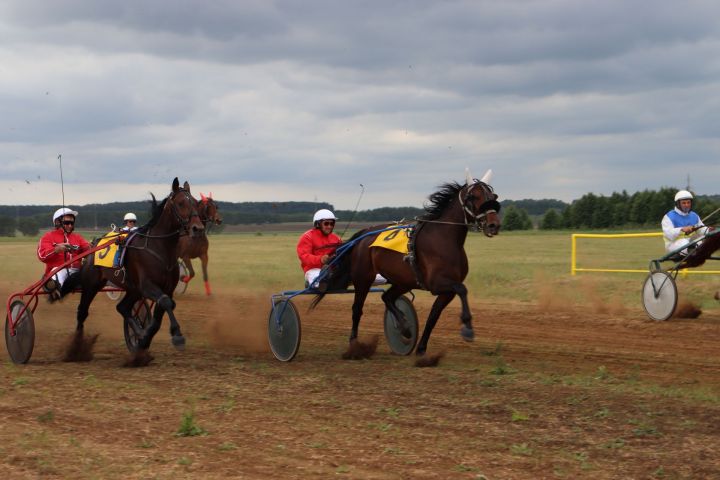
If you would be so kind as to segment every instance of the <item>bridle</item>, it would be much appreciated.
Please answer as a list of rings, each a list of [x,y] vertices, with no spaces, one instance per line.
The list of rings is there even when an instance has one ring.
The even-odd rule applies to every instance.
[[[464,200],[462,197],[463,189],[458,192],[458,198],[464,214],[465,225],[469,228],[478,231],[484,230],[487,224],[487,216],[492,213],[498,214],[501,208],[500,203],[496,200],[496,196],[491,186],[476,179],[474,182],[467,187]],[[472,209],[474,197],[472,191],[477,188],[481,190],[485,201],[481,204],[476,213]]]
[[[212,198],[207,197],[199,202],[198,201],[199,206],[198,210],[200,213],[199,217],[206,229],[210,226],[218,224],[217,211],[217,206],[214,202]],[[212,202],[216,212],[216,214],[211,217],[208,213],[210,206],[211,201]]]
[[[168,264],[163,257],[149,246],[149,239],[158,239],[169,238],[177,235],[181,236],[185,235],[189,235],[189,225],[193,217],[199,217],[190,193],[186,190],[181,188],[167,197],[165,208],[167,209],[167,203],[171,204],[170,210],[180,225],[179,229],[166,234],[156,235],[149,234],[152,227],[146,233],[138,230],[131,233],[127,240],[126,247],[138,250],[143,250],[147,252],[162,263],[169,272],[177,264],[174,260]],[[191,213],[187,218],[183,218],[179,211],[177,206],[173,200],[180,193],[184,194],[191,208]],[[133,245],[132,240],[136,237],[144,238],[144,245]]]
[[[193,217],[199,217],[197,210],[193,205],[193,200],[189,192],[182,187],[175,192],[171,193],[168,198],[168,202],[171,206],[171,210],[176,219],[180,224],[180,228],[177,233],[188,235],[189,233],[189,225]],[[177,206],[174,201],[175,196],[182,193],[184,194],[191,208],[191,213],[187,218],[183,218],[179,211]]]

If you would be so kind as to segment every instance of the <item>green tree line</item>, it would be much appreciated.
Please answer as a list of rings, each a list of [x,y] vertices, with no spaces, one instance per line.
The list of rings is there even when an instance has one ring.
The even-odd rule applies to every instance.
[[[569,204],[556,199],[545,199],[503,200],[501,212],[503,230],[554,229],[605,229],[657,227],[663,215],[672,208],[676,188],[664,187],[658,190],[645,190],[629,194],[625,191],[606,196],[589,193]],[[332,209],[342,221],[377,222],[406,220],[410,221],[423,214],[424,210],[418,207],[385,207],[354,212],[350,210],[335,210],[333,205],[325,202],[231,202],[217,201],[225,225],[300,222],[309,223],[315,211],[322,208]],[[79,212],[76,225],[80,229],[107,229],[111,224],[120,225],[125,213],[132,211],[138,216],[139,224],[145,224],[150,218],[150,201],[140,201],[69,206]],[[31,237],[52,226],[51,215],[59,207],[50,205],[10,206],[0,206],[0,236],[13,236],[18,232]],[[693,208],[702,218],[720,206],[720,195],[697,196]]]
[[[660,228],[661,219],[674,205],[674,196],[678,188],[664,187],[658,190],[645,190],[629,194],[625,191],[606,196],[589,193],[561,209],[551,208],[546,211],[538,218],[537,227],[544,230],[563,229],[611,229]],[[503,230],[521,230],[534,228],[525,210],[512,205],[504,212]],[[696,196],[692,208],[702,218],[709,215],[720,207],[720,197],[714,196]],[[707,219],[711,225],[713,219]]]

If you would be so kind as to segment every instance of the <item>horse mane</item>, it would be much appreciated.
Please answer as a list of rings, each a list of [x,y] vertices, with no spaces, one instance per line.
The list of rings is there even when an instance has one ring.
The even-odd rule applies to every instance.
[[[148,231],[158,222],[167,201],[169,197],[167,197],[158,204],[157,200],[153,193],[150,194],[152,198],[150,208],[150,220],[143,226],[139,227],[139,231],[144,233]]]
[[[421,217],[426,220],[434,220],[440,217],[452,200],[457,197],[458,192],[465,186],[459,184],[456,182],[449,182],[439,186],[437,191],[428,197],[429,202],[424,205],[425,212],[427,213]]]

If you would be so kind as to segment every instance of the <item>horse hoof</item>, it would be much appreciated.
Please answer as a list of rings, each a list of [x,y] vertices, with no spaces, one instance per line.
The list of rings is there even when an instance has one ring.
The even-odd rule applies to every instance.
[[[172,336],[172,343],[174,347],[178,350],[182,351],[185,347],[185,337],[181,335],[177,335],[179,336]]]
[[[474,339],[474,330],[464,325],[461,327],[460,334],[464,341],[472,342]]]

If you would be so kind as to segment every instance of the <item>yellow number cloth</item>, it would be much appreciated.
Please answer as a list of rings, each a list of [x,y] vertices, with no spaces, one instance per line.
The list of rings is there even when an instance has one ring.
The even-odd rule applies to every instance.
[[[409,230],[411,229],[405,228],[399,228],[380,233],[369,247],[379,247],[388,249],[399,252],[404,254],[408,254]]]
[[[116,254],[118,250],[118,240],[125,238],[128,235],[125,233],[110,232],[99,240],[97,245],[100,246],[105,245],[106,249],[100,249],[94,253],[94,265],[99,266],[111,268],[114,267],[114,262]]]

